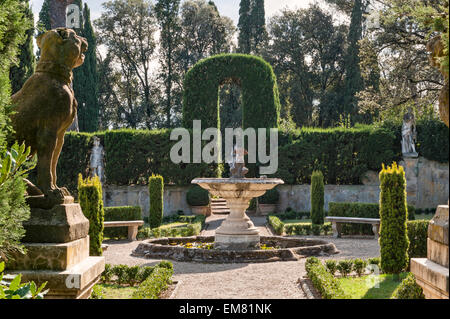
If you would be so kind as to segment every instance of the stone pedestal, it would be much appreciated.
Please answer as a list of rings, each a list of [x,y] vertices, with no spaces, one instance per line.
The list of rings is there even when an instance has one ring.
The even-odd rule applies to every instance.
[[[418,284],[423,288],[424,294],[427,299],[449,299],[449,253],[448,248],[449,235],[448,231],[449,215],[449,205],[439,205],[435,215],[431,221],[428,229],[427,250],[427,258],[415,258],[411,259],[411,271],[415,276]]]
[[[47,281],[46,289],[50,291],[45,295],[45,299],[80,299],[89,297],[93,286],[98,282],[105,266],[104,257],[89,257],[89,222],[83,214],[79,204],[69,203],[55,206],[49,210],[31,208],[31,217],[24,225],[26,232],[24,243],[27,253],[23,255],[19,253],[9,260],[6,266],[6,273],[11,274],[22,274],[22,282],[34,281],[38,286]]]
[[[245,212],[249,205],[249,199],[231,198],[227,198],[227,206],[230,210],[229,216],[223,221],[221,226],[215,231],[215,248],[221,249],[242,250],[259,247],[260,239],[259,231],[250,219],[245,213]]]

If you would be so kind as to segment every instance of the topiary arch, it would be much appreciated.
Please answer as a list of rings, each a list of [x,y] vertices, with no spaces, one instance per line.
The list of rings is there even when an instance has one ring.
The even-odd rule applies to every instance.
[[[256,56],[240,54],[223,54],[200,60],[186,75],[184,81],[183,114],[183,125],[187,128],[192,128],[194,120],[202,120],[202,128],[215,127],[220,128],[220,110],[219,91],[222,84],[231,81],[241,87],[243,117],[242,128],[277,128],[279,121],[280,103],[276,77],[270,64],[261,58]]]

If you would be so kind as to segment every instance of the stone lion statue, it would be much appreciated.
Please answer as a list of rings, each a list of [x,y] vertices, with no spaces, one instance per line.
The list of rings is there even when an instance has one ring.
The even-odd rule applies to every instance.
[[[12,117],[12,125],[15,131],[15,137],[21,144],[24,140],[26,145],[31,147],[32,154],[37,154],[38,159],[37,166],[37,182],[36,187],[28,181],[28,195],[45,195],[45,198],[62,199],[69,194],[66,188],[59,188],[56,183],[56,169],[59,156],[63,145],[65,131],[72,123],[77,113],[77,103],[71,86],[73,69],[83,64],[84,60],[84,53],[88,47],[86,39],[79,36],[73,30],[65,28],[58,28],[46,32],[37,38],[37,44],[41,51],[41,56],[34,74],[26,81],[21,90],[12,96],[15,113]]]

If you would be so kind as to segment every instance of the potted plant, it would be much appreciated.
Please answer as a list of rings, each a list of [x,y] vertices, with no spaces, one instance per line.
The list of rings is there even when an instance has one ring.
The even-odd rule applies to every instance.
[[[197,185],[189,189],[186,196],[187,201],[191,208],[193,214],[198,215],[211,216],[210,201],[209,192]]]
[[[258,205],[257,211],[258,211],[260,215],[265,216],[269,214],[269,213],[273,213],[276,212],[277,205],[279,198],[279,194],[276,188],[269,190],[262,196],[258,198]]]

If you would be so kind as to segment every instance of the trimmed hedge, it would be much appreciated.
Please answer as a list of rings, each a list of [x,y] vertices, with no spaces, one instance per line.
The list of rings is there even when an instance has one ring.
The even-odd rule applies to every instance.
[[[282,235],[284,231],[284,224],[277,216],[269,215],[267,217],[267,221],[269,225],[273,228],[274,232],[278,235]]]
[[[324,187],[323,176],[322,172],[318,171],[313,171],[311,178],[310,194],[311,210],[311,219],[313,224],[318,224],[322,225],[324,222]]]
[[[210,202],[209,193],[209,192],[198,185],[194,185],[194,186],[190,188],[186,194],[186,198],[187,202],[190,206],[208,206]]]
[[[280,104],[276,77],[270,64],[261,58],[252,55],[238,54],[221,54],[201,60],[188,71],[184,80],[183,113],[183,127],[192,128],[193,120],[201,120],[202,128],[215,127],[220,128],[220,112],[219,89],[222,84],[231,79],[240,85],[242,94],[243,128],[269,128],[278,127],[279,122]]]
[[[381,256],[381,268],[384,273],[393,274],[397,274],[401,272],[408,266],[409,262],[408,254],[409,242],[406,223],[408,218],[407,214],[406,193],[406,184],[405,173],[403,167],[399,166],[394,162],[391,167],[383,168],[380,174],[380,216],[381,218],[379,243]]]
[[[287,132],[279,131],[279,166],[275,177],[282,178],[286,184],[310,184],[310,176],[314,170],[322,170],[325,184],[361,184],[361,178],[367,170],[379,171],[382,163],[390,163],[401,158],[401,126],[387,124],[383,127],[371,126],[358,126],[350,129],[338,128],[321,129],[317,128],[304,128]],[[170,160],[170,149],[179,141],[170,141],[171,130],[139,130],[124,129],[103,132],[87,133],[68,132],[65,136],[65,141],[57,167],[58,185],[67,187],[75,196],[77,191],[77,177],[79,173],[87,175],[90,154],[93,144],[92,136],[99,137],[104,148],[106,160],[105,175],[107,184],[120,185],[146,184],[153,173],[162,174],[167,184],[189,185],[195,177],[218,177],[218,168],[216,164],[187,164],[183,163],[175,164]],[[432,120],[422,124],[422,128],[418,125],[418,139],[422,141],[418,147],[420,155],[432,160],[448,162],[448,151],[449,143],[448,128],[442,127],[440,122]],[[29,175],[30,180],[35,181],[35,169]],[[209,141],[201,141],[204,145]],[[249,172],[249,176],[254,174]]]
[[[141,207],[137,206],[124,206],[122,207],[105,207],[104,210],[105,215],[104,218],[105,221],[123,221],[142,220],[142,214]],[[115,227],[111,228],[104,228],[104,237],[120,239],[121,238],[127,238],[128,234],[128,229],[125,227]]]
[[[266,193],[259,197],[258,198],[258,203],[261,204],[277,204],[279,200],[279,193],[276,187],[265,192]]]
[[[160,267],[157,267],[146,280],[142,282],[138,288],[133,294],[132,299],[158,299],[161,292],[168,288],[168,286],[171,282],[171,278],[173,274],[173,269],[164,268]]]
[[[414,274],[410,273],[408,275],[401,283],[392,294],[391,299],[425,299],[425,297],[423,293],[423,289],[417,284]]]
[[[150,199],[149,220],[149,224],[151,228],[156,228],[160,226],[162,222],[164,211],[164,204],[163,200],[164,190],[164,181],[162,176],[158,175],[152,175],[149,179],[149,193]]]
[[[99,177],[97,176],[83,180],[81,173],[78,179],[78,185],[79,203],[83,213],[89,221],[89,241],[90,247],[89,252],[90,256],[102,256],[102,250],[103,232],[104,228],[103,224],[104,220],[104,212],[102,196],[102,189]]]
[[[206,217],[202,215],[196,216],[179,216],[179,218],[170,222],[188,222],[189,224],[185,226],[181,227],[178,225],[174,227],[167,227],[166,225],[156,228],[144,227],[139,230],[137,237],[140,240],[149,238],[170,237],[185,237],[198,235],[204,227]]]
[[[284,230],[287,236],[288,235],[318,235],[322,234],[327,235],[331,232],[332,228],[331,223],[325,223],[321,225],[306,223],[300,223],[296,224],[284,224]]]
[[[334,202],[330,202],[329,207],[328,216],[347,217],[374,218],[380,218],[379,209],[379,204],[375,203],[354,203],[344,202],[338,203]],[[341,232],[348,235],[361,234],[373,235],[372,229],[372,225],[356,224],[343,224]],[[408,220],[415,220],[415,207],[411,205],[408,205]]]
[[[350,299],[343,290],[337,278],[334,277],[331,273],[327,271],[318,258],[314,257],[311,257],[306,260],[305,266],[308,276],[311,280],[314,287],[318,290],[321,295],[323,299]]]
[[[407,232],[409,240],[409,244],[408,253],[409,258],[423,258],[427,257],[427,246],[428,230],[429,220],[417,220],[413,221],[407,221]]]

